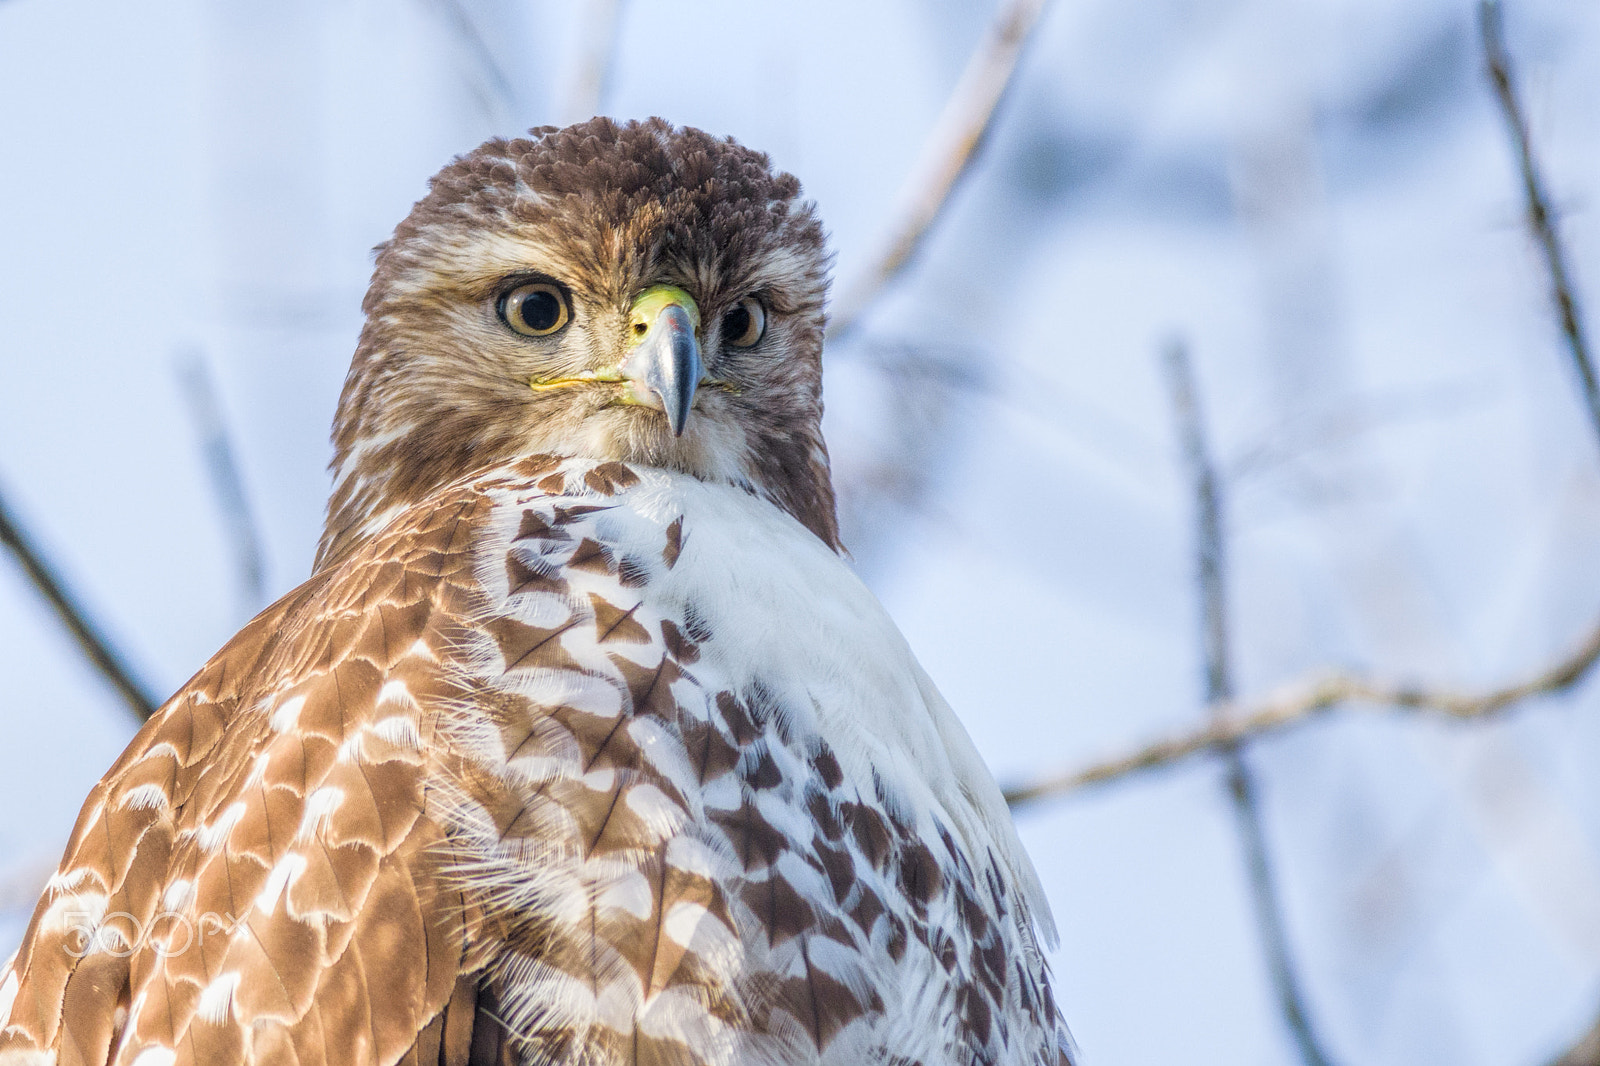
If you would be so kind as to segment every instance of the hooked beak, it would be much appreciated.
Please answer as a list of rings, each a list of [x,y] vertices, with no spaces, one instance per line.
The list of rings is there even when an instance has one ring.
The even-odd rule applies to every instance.
[[[627,383],[625,395],[629,401],[663,410],[674,437],[682,436],[702,373],[700,351],[696,337],[699,315],[697,304],[686,291],[672,286],[658,285],[647,290],[636,299],[629,319],[634,333],[643,337],[623,362],[621,372]]]

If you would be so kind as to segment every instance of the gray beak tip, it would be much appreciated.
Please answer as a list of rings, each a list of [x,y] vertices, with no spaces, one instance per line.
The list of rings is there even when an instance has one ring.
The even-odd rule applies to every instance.
[[[645,338],[628,362],[649,392],[659,399],[673,437],[681,437],[687,424],[696,389],[702,374],[700,355],[692,321],[687,311],[679,305],[669,305],[660,312]]]

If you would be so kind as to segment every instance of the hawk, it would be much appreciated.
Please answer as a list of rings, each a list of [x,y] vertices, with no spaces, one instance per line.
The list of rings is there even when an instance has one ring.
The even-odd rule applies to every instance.
[[[485,144],[447,166],[377,256],[364,327],[333,425],[333,489],[312,578],[249,623],[156,714],[90,794],[17,954],[0,974],[0,1063],[228,1064],[880,1064],[886,1066],[1068,1065],[1072,1054],[1038,942],[1053,936],[1045,898],[991,774],[890,619],[842,559],[819,400],[827,259],[822,229],[796,180],[744,146],[660,121],[599,120]]]

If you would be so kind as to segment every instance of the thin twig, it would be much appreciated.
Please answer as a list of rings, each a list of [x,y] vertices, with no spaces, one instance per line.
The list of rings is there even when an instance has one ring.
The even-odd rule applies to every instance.
[[[1183,456],[1192,481],[1196,513],[1197,580],[1201,599],[1202,642],[1206,671],[1207,704],[1213,706],[1232,699],[1226,596],[1225,553],[1221,509],[1221,491],[1195,393],[1192,369],[1185,345],[1177,340],[1169,344],[1163,356]]]
[[[1333,448],[1368,435],[1420,423],[1425,420],[1455,416],[1496,398],[1494,387],[1489,381],[1456,380],[1452,382],[1432,383],[1412,389],[1352,395],[1325,404],[1323,410],[1295,412],[1259,435],[1256,440],[1223,463],[1222,474],[1233,485],[1275,472],[1280,467],[1289,466],[1320,451]]]
[[[494,55],[482,33],[461,0],[435,0],[448,19],[458,39],[468,52],[481,73],[503,116],[509,119],[516,117],[518,110],[518,95],[510,79]]]
[[[1132,752],[1006,790],[1007,801],[1014,806],[1131,779],[1147,772],[1167,768],[1199,755],[1223,751],[1243,741],[1305,725],[1338,708],[1357,704],[1381,713],[1413,713],[1464,721],[1491,717],[1533,697],[1561,694],[1585,678],[1600,658],[1600,627],[1598,623],[1573,651],[1521,681],[1484,692],[1451,691],[1339,673],[1287,686],[1268,698],[1252,704],[1226,703],[1213,707],[1213,721],[1205,727],[1141,746]]]
[[[979,370],[986,362],[962,346],[890,341],[875,337],[850,349],[848,358],[895,383],[883,392],[883,410],[872,420],[867,440],[843,450],[853,461],[841,461],[833,471],[841,518],[857,571],[870,576],[882,560],[881,550],[902,529],[906,515],[926,515],[927,494],[943,453],[960,430],[960,419],[969,405],[959,402],[992,391]]]
[[[1182,451],[1192,481],[1196,510],[1197,577],[1201,603],[1201,633],[1205,661],[1207,705],[1215,709],[1233,698],[1229,646],[1226,561],[1222,494],[1194,387],[1193,373],[1185,345],[1177,341],[1168,346],[1164,359]],[[1254,912],[1269,973],[1281,1013],[1306,1066],[1328,1066],[1330,1060],[1323,1051],[1308,1015],[1282,913],[1277,881],[1259,803],[1255,778],[1238,740],[1223,746],[1227,785],[1243,847]]]
[[[54,567],[48,562],[34,540],[23,528],[0,493],[0,540],[12,553],[33,585],[51,606],[88,661],[116,690],[126,704],[141,721],[148,719],[158,704],[137,680],[123,656],[91,619],[85,608],[70,595]]]
[[[623,0],[586,0],[580,15],[581,24],[577,63],[572,79],[563,92],[559,112],[563,123],[573,123],[586,120],[601,113],[609,92],[618,31],[621,23],[620,12]]]
[[[208,364],[201,353],[194,351],[180,356],[178,371],[184,395],[199,436],[200,447],[233,553],[240,600],[246,617],[254,614],[264,602],[264,584],[261,539],[244,488],[232,441]]]
[[[1557,222],[1531,142],[1528,123],[1516,92],[1510,57],[1505,46],[1502,12],[1498,0],[1482,0],[1478,11],[1486,67],[1516,153],[1524,191],[1528,224],[1542,251],[1549,278],[1552,299],[1572,362],[1579,375],[1591,424],[1600,442],[1600,383],[1590,353],[1580,311],[1570,279],[1565,252],[1556,230]]]
[[[830,341],[846,335],[859,321],[866,309],[905,268],[972,162],[1015,75],[1026,46],[1050,0],[1010,0],[1002,8],[960,78],[902,192],[900,216],[884,246],[865,271],[835,300],[829,326]]]
[[[1565,251],[1557,231],[1558,218],[1552,208],[1540,168],[1533,151],[1529,126],[1518,96],[1510,56],[1505,43],[1502,7],[1497,0],[1480,0],[1479,21],[1485,65],[1516,153],[1523,186],[1527,222],[1543,254],[1552,300],[1567,349],[1580,380],[1591,425],[1600,441],[1600,383],[1592,360],[1580,310],[1571,281]],[[1572,1047],[1551,1066],[1600,1066],[1600,1020]],[[1596,655],[1600,655],[1600,633],[1590,640]]]

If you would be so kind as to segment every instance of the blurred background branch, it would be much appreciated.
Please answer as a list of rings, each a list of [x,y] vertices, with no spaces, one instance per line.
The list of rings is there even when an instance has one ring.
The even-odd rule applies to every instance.
[[[1550,296],[1562,337],[1580,384],[1584,406],[1597,443],[1600,443],[1600,384],[1589,347],[1585,325],[1571,277],[1568,254],[1558,232],[1560,220],[1552,204],[1539,160],[1534,150],[1529,121],[1518,91],[1515,70],[1506,44],[1502,6],[1499,0],[1481,0],[1477,11],[1484,64],[1512,144],[1523,191],[1526,221],[1545,265]],[[1557,1062],[1554,1066],[1600,1066],[1600,1018]],[[1600,638],[1591,638],[1596,654],[1600,656]]]
[[[473,81],[477,87],[481,106],[486,114],[501,120],[514,119],[521,114],[519,95],[510,77],[496,56],[478,22],[463,0],[433,0],[449,25],[451,32],[477,76]]]
[[[240,472],[233,440],[208,363],[203,353],[196,349],[179,354],[177,369],[182,392],[198,436],[198,442],[232,555],[241,612],[247,619],[265,605],[265,588],[261,539]]]
[[[1048,0],[1006,0],[956,85],[901,193],[899,209],[889,228],[884,246],[850,284],[842,288],[832,302],[828,332],[830,342],[847,337],[878,297],[901,274],[944,209],[956,185],[971,166],[1014,79],[1029,40],[1048,6]]]
[[[1341,673],[1287,685],[1280,693],[1254,703],[1225,702],[1211,707],[1211,722],[1204,727],[1146,745],[1126,754],[1008,788],[1005,796],[1014,807],[1104,784],[1114,783],[1151,771],[1166,768],[1198,755],[1227,752],[1242,742],[1305,725],[1336,709],[1359,706],[1378,714],[1416,713],[1462,721],[1491,717],[1534,697],[1561,694],[1583,680],[1600,657],[1600,629],[1597,625],[1573,651],[1519,682],[1480,692],[1432,688]]]
[[[1196,574],[1205,678],[1205,699],[1215,723],[1218,710],[1233,698],[1232,666],[1230,662],[1227,581],[1227,556],[1223,494],[1212,456],[1187,347],[1181,339],[1168,344],[1163,360],[1181,452],[1191,486],[1194,511]],[[1284,923],[1274,867],[1258,799],[1258,786],[1240,740],[1220,745],[1227,786],[1244,855],[1257,930],[1280,1013],[1305,1066],[1330,1066],[1306,1007],[1297,965]]]
[[[68,589],[56,568],[48,561],[32,535],[25,528],[0,491],[0,542],[9,550],[36,591],[46,600],[84,658],[111,686],[125,705],[141,721],[148,719],[158,703],[137,679],[125,656],[112,642],[83,605]]]
[[[604,112],[621,23],[621,9],[625,0],[582,0],[579,13],[580,25],[576,64],[572,77],[563,90],[557,107],[558,121],[564,125],[582,121]]]
[[[1579,380],[1588,417],[1600,444],[1600,384],[1590,353],[1580,309],[1571,281],[1568,256],[1558,233],[1559,220],[1551,204],[1544,177],[1532,144],[1529,124],[1516,87],[1514,69],[1505,42],[1502,8],[1498,0],[1482,0],[1479,6],[1479,24],[1484,62],[1512,142],[1523,187],[1527,223],[1543,257],[1558,323]]]

